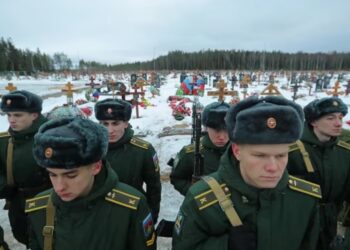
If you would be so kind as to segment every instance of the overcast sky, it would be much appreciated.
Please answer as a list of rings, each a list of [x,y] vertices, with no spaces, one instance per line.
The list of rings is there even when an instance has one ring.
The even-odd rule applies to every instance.
[[[0,36],[6,39],[11,38],[17,48],[35,51],[38,47],[42,52],[52,55],[56,52],[63,52],[74,60],[84,59],[113,64],[118,63],[150,60],[174,50],[193,51],[212,49],[258,50],[292,52],[302,51],[307,52],[327,52],[331,51],[350,52],[350,0],[194,0],[0,0]]]

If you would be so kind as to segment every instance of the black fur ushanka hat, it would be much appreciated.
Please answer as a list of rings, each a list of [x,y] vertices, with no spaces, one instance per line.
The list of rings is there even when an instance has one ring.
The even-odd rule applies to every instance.
[[[232,107],[231,107],[227,114],[225,119],[229,136],[231,142],[241,144],[281,144],[294,142],[300,138],[302,132],[304,116],[302,109],[299,105],[282,97],[276,96],[269,96],[262,98],[253,96],[241,101]]]
[[[33,153],[35,159],[40,166],[44,167],[69,169],[87,165],[98,161],[104,158],[107,152],[108,144],[108,132],[105,127],[90,120],[79,117],[71,118],[53,119],[42,125],[34,138]]]

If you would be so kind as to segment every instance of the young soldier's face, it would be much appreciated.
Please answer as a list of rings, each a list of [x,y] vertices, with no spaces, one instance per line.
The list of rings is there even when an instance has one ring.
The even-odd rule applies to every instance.
[[[227,130],[216,130],[212,128],[208,127],[206,129],[208,133],[208,135],[212,143],[217,147],[222,147],[226,145],[229,140],[228,134]]]
[[[15,112],[8,112],[6,113],[10,128],[14,131],[22,131],[28,128],[32,125],[34,120],[37,119],[38,115],[38,113],[21,112],[17,111]]]
[[[288,160],[288,156],[289,144],[277,144],[255,145],[242,145],[232,144],[232,150],[234,155],[240,162],[240,170],[242,177],[246,183],[252,186],[259,188],[272,188],[276,187],[282,176],[285,170]]]
[[[66,202],[74,200],[80,197],[87,196],[90,192],[92,188],[94,181],[94,176],[98,174],[102,167],[102,162],[101,161],[88,165],[79,167],[72,169],[47,168],[54,190],[61,199]]]
[[[121,139],[125,132],[125,130],[128,126],[128,122],[127,121],[115,120],[104,120],[100,122],[103,125],[108,129],[109,139],[109,143],[113,143],[119,141],[117,140]]]
[[[315,134],[324,137],[335,137],[340,135],[342,130],[343,113],[332,113],[327,115],[323,116],[315,121],[314,120],[311,124],[313,127]]]

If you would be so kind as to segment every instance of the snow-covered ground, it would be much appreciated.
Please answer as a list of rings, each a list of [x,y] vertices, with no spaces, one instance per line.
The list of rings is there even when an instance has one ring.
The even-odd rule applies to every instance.
[[[168,176],[171,169],[167,165],[167,161],[172,157],[185,145],[190,143],[191,135],[183,135],[160,137],[157,136],[166,127],[180,126],[179,127],[191,128],[191,117],[187,116],[184,120],[180,121],[175,120],[172,115],[168,100],[168,96],[175,95],[176,89],[180,85],[179,78],[179,74],[175,79],[172,73],[166,77],[166,83],[160,87],[160,96],[152,97],[148,90],[145,96],[148,101],[154,105],[139,109],[140,118],[136,118],[135,108],[130,122],[134,129],[136,134],[142,134],[147,136],[142,138],[152,143],[158,154],[162,176]],[[174,220],[183,198],[173,187],[165,177],[162,183],[162,199],[159,220],[163,218],[169,220]],[[31,80],[25,79],[11,81],[21,89],[26,89],[42,95],[49,93],[54,89],[58,89],[68,82],[68,80],[63,80],[59,82],[47,80]],[[6,233],[5,237],[11,248],[16,250],[25,249],[13,239],[7,216],[7,211],[0,210],[0,224],[4,229]],[[296,100],[296,102],[303,106],[316,98],[327,96],[325,92],[309,95],[309,88],[299,88],[298,94],[303,94],[306,96]],[[43,104],[43,112],[48,112],[53,108],[67,102],[65,96],[46,98]],[[171,239],[162,238],[158,238],[158,249],[171,249]],[[254,84],[248,88],[248,95],[254,92],[259,93],[267,86]],[[203,97],[199,97],[200,102],[205,105],[217,100],[217,97],[210,97],[205,94]],[[0,116],[0,131],[5,131],[8,127],[6,116]],[[278,89],[287,99],[292,99],[293,94],[292,90]],[[8,81],[0,79],[0,94],[6,93],[4,88]],[[81,99],[85,99],[85,95],[83,91],[80,93],[74,93],[74,100]],[[284,77],[280,77],[275,80],[279,80],[278,86],[286,85],[288,80]],[[85,79],[78,82],[72,82],[76,86],[82,86],[89,81]],[[350,120],[350,113],[344,118],[344,127],[349,128],[350,126],[345,122]],[[350,97],[340,96],[348,106],[350,102]],[[242,90],[236,86],[234,89],[239,91],[241,100],[243,96]],[[93,108],[94,102],[81,105],[80,107],[88,106]],[[336,80],[334,77],[330,82],[333,87]],[[207,89],[214,90],[209,82]],[[109,97],[105,96],[100,96],[100,100]],[[0,200],[0,208],[5,203]],[[231,97],[226,97],[226,101],[230,101]],[[349,80],[350,74],[344,76]],[[186,105],[191,108],[191,102]],[[89,118],[95,120],[94,115]],[[127,99],[132,98],[128,95]]]

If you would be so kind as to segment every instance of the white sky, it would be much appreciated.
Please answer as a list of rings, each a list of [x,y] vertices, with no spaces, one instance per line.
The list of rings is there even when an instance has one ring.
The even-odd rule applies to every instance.
[[[74,60],[82,59],[114,64],[123,62],[146,61],[174,50],[191,51],[198,51],[202,49],[270,50],[280,50],[286,52],[304,51],[309,52],[328,51],[350,52],[350,35],[348,14],[350,7],[350,0],[296,0],[292,1],[274,0],[122,0],[29,0],[0,0],[0,37],[11,38],[17,48],[34,50],[38,49],[51,55],[56,52],[63,52]]]

